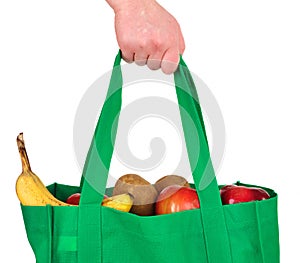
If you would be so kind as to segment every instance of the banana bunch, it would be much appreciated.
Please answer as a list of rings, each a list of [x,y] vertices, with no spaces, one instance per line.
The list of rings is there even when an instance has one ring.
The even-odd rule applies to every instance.
[[[22,172],[19,176],[16,182],[16,192],[19,199],[22,205],[31,206],[43,206],[47,205],[56,206],[69,206],[73,205],[61,201],[51,194],[43,183],[37,175],[32,172],[27,154],[23,137],[23,133],[20,133],[17,138],[17,144],[21,159],[22,165]],[[129,212],[132,206],[133,202],[132,197],[128,194],[122,194],[109,197],[103,200],[102,205],[108,207],[113,208],[120,211]]]

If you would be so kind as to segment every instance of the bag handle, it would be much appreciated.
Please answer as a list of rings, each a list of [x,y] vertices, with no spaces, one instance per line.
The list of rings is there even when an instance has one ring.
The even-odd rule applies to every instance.
[[[203,118],[195,85],[188,69],[181,56],[178,70],[174,74],[176,92],[178,101],[188,154],[196,189],[203,209],[206,207],[221,206],[221,201],[218,186],[210,157]],[[122,101],[122,88],[123,82],[121,68],[121,52],[119,52],[115,60],[107,95],[99,118],[86,160],[81,180],[82,192],[80,204],[98,204],[102,202],[106,187],[107,178],[113,151]]]
[[[176,91],[181,118],[189,160],[195,185],[201,204],[202,209],[209,207],[221,207],[222,205],[219,190],[211,160],[209,150],[203,117],[195,84],[189,71],[181,56],[178,69],[174,74],[174,76]],[[188,114],[190,119],[185,115]]]
[[[232,259],[225,218],[217,182],[210,156],[203,118],[196,88],[191,75],[181,56],[180,62],[174,76],[177,97],[189,160],[195,185],[201,205],[200,211],[202,219],[203,232],[206,246],[207,256],[207,262],[212,263],[219,263],[221,258],[223,263],[231,263]],[[121,68],[121,50],[116,57],[106,98],[98,121],[86,160],[81,180],[82,193],[79,206],[81,218],[85,219],[89,217],[86,212],[90,205],[100,207],[99,205],[103,199],[106,187],[107,179],[114,147],[122,101],[122,88],[123,82]],[[85,252],[91,250],[91,245],[87,246],[85,241],[80,243],[82,247],[80,254],[85,255]],[[83,237],[85,232],[89,232],[93,230],[86,231],[85,227],[80,227],[84,230]],[[88,237],[81,240],[88,240]],[[87,225],[86,221],[83,225]]]
[[[120,50],[117,56],[116,56],[108,89],[107,93],[91,143],[85,162],[80,184],[81,192],[80,204],[98,204],[102,202],[106,188],[109,169],[113,152],[117,130],[119,114],[121,110],[122,100],[122,88],[123,82],[120,63],[121,63],[121,52]]]

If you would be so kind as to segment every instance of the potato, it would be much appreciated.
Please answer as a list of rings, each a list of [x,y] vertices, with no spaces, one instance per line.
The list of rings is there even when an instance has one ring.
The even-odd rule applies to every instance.
[[[168,186],[173,185],[187,186],[188,187],[190,186],[188,182],[184,177],[176,175],[168,175],[159,179],[154,185],[158,193],[159,193],[165,188]]]
[[[113,190],[113,195],[117,195],[126,193],[130,194],[133,198],[133,205],[130,212],[138,215],[145,216],[154,215],[154,210],[155,202],[158,194],[154,186],[140,176],[136,174],[126,174],[118,179]]]

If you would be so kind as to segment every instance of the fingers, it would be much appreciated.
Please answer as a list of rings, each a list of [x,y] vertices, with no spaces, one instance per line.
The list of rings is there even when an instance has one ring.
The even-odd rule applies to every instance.
[[[129,51],[125,49],[121,49],[122,54],[122,58],[128,63],[132,63],[134,60],[134,53]]]
[[[137,65],[142,66],[146,65],[152,70],[157,70],[161,68],[164,73],[167,74],[171,74],[175,72],[177,68],[179,61],[179,54],[182,54],[184,50],[184,46],[179,50],[176,48],[171,48],[167,49],[164,53],[157,53],[153,55],[149,55],[137,53],[127,52],[126,50],[122,51],[122,57],[126,62],[131,63],[134,61]]]
[[[151,55],[148,57],[147,64],[148,68],[152,70],[159,70],[157,69],[161,68],[161,63],[163,55],[163,53],[159,53],[157,54]]]
[[[179,56],[178,49],[174,48],[169,48],[165,53],[162,59],[161,66],[162,71],[166,74],[171,74],[175,72],[177,68],[179,61]]]
[[[146,65],[148,57],[149,57],[149,55],[145,53],[141,53],[141,52],[139,53],[135,53],[134,58],[135,63],[140,66]]]
[[[122,56],[125,61],[129,63],[135,62],[137,65],[142,66],[146,65],[152,70],[157,70],[161,68],[165,74],[171,74],[175,72],[178,66],[179,60],[179,55],[182,55],[185,49],[185,44],[183,36],[178,24],[177,31],[177,37],[173,38],[172,36],[166,37],[166,39],[162,39],[162,37],[149,37],[145,39],[124,38],[119,41],[122,45]]]

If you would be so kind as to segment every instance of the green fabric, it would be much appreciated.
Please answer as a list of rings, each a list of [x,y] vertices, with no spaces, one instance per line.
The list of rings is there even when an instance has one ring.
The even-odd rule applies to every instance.
[[[277,194],[271,189],[265,188],[271,195],[270,199],[261,201],[222,206],[218,186],[211,161],[204,124],[197,92],[191,76],[181,57],[180,66],[174,75],[176,91],[190,164],[193,173],[194,187],[197,191],[201,204],[201,208],[172,214],[157,216],[139,216],[100,206],[105,191],[110,195],[112,188],[106,189],[106,183],[115,141],[120,110],[122,102],[122,93],[121,52],[116,58],[107,97],[100,115],[86,160],[81,182],[79,187],[57,184],[57,182],[47,187],[58,199],[65,200],[71,193],[82,192],[80,205],[72,207],[39,207],[21,206],[28,239],[35,254],[37,263],[64,263],[68,262],[81,263],[139,263],[144,262],[175,263],[279,263],[279,237],[277,211]]]

